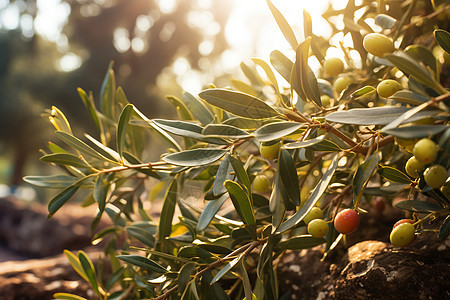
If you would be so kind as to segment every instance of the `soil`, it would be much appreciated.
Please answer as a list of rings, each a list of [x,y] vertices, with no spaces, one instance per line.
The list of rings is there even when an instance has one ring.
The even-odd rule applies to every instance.
[[[322,247],[299,251],[285,252],[278,264],[279,294],[287,299],[313,299],[317,300],[332,299],[437,299],[450,299],[450,283],[447,278],[450,265],[450,239],[439,241],[433,233],[421,234],[409,248],[396,248],[389,244],[389,233],[394,223],[404,215],[401,211],[391,208],[380,214],[370,211],[362,216],[360,228],[355,232],[349,235],[324,260]],[[62,253],[63,249],[85,249],[93,261],[100,255],[89,248],[89,224],[96,211],[72,206],[66,207],[48,221],[45,206],[24,204],[15,199],[0,199],[0,262],[0,292],[0,299],[52,299],[52,295],[56,292],[74,293],[89,299],[95,299],[94,294],[71,267]]]

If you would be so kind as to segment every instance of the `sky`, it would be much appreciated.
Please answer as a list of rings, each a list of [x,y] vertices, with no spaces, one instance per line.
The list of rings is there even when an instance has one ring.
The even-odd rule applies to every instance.
[[[290,51],[290,47],[283,36],[276,23],[265,0],[227,0],[229,4],[233,6],[230,17],[225,28],[226,39],[231,47],[223,53],[218,68],[225,72],[236,70],[240,63],[253,57],[257,57],[268,61],[270,52],[276,49],[282,51]],[[8,6],[9,0],[0,0],[0,26],[7,29],[21,28],[24,37],[31,37],[36,33],[48,40],[56,43],[63,54],[56,67],[61,71],[69,72],[81,66],[83,60],[74,53],[70,52],[67,38],[61,32],[70,13],[70,6],[66,3],[59,0],[37,0],[38,13],[35,20],[29,15],[19,16],[25,2],[18,1]],[[302,14],[303,8],[309,12],[313,21],[313,30],[315,34],[326,36],[330,34],[330,30],[325,20],[320,17],[328,5],[328,0],[272,0],[273,4],[278,8],[296,33],[298,40],[302,41]],[[174,72],[179,75],[179,84],[186,90],[193,92],[198,92],[204,79],[198,78],[200,74],[191,70],[189,64],[185,58],[181,57],[175,61],[171,67]],[[119,51],[127,51],[130,47],[137,51],[143,51],[145,47],[144,40],[137,38],[129,42],[125,31],[119,29],[115,31],[116,47]],[[201,30],[207,30],[204,36],[213,35],[221,27],[206,13],[194,13],[190,15],[193,22],[197,22]],[[177,0],[157,0],[162,14],[171,12],[176,8]],[[211,52],[213,39],[206,39],[199,47],[200,54]],[[198,6],[207,12],[211,0],[191,0],[197,2]],[[332,0],[333,8],[343,8],[348,0]],[[147,18],[143,18],[137,23],[145,29],[152,25]],[[165,32],[166,37],[170,38],[172,28],[167,27]],[[318,62],[311,61],[313,70],[318,67]],[[95,0],[100,5],[110,0]],[[91,11],[86,13],[95,13],[94,7]],[[339,56],[338,52],[330,55]]]

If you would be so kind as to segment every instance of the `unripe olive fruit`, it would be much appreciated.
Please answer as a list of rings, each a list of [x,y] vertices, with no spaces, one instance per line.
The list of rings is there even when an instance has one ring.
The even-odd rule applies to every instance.
[[[309,212],[303,219],[303,222],[304,220],[305,224],[309,224],[312,220],[317,219],[321,219],[323,218],[323,214],[322,210],[318,207],[313,207]]]
[[[446,182],[448,175],[447,176],[447,171],[443,166],[439,165],[433,165],[425,170],[424,173],[424,178],[427,185],[433,188],[439,188]]]
[[[325,236],[328,232],[329,228],[327,223],[325,220],[321,219],[313,219],[308,225],[307,230],[310,235],[317,238],[321,238]]]
[[[414,225],[408,222],[404,222],[395,227],[391,232],[390,237],[391,244],[398,247],[404,247],[410,245],[415,239],[415,229]]]
[[[359,215],[355,210],[349,209],[345,209],[338,213],[335,218],[334,223],[335,229],[340,233],[345,234],[349,234],[353,232],[358,228],[360,223],[360,219]]]
[[[412,153],[413,151],[413,149],[417,141],[418,140],[412,139],[406,139],[395,137],[395,142],[400,146],[404,148],[409,152]]]
[[[263,158],[268,159],[274,159],[278,157],[278,155],[281,145],[281,141],[277,141],[279,142],[272,143],[268,142],[264,142],[260,144],[260,153]]]
[[[331,103],[330,98],[328,95],[323,95],[320,97],[321,101],[323,107],[327,107],[330,106]]]
[[[394,80],[388,79],[380,82],[377,86],[377,92],[381,97],[386,98],[390,97],[398,91],[402,89],[402,88],[399,82],[398,82]]]
[[[395,50],[393,40],[388,37],[382,34],[376,33],[369,33],[364,37],[363,42],[363,46],[367,52],[375,56],[382,57],[383,57],[384,54],[391,53]]]
[[[438,149],[436,144],[431,140],[427,138],[423,138],[416,143],[413,149],[413,153],[417,160],[421,161],[422,163],[427,164],[434,162],[437,157],[437,155]]]
[[[422,171],[424,169],[425,165],[425,164],[416,159],[415,155],[414,157],[413,155],[407,162],[405,166],[405,170],[408,175],[414,178],[418,178],[420,176],[419,175],[418,171]]]
[[[446,185],[442,186],[441,191],[446,198],[450,200],[450,184],[444,184]]]
[[[297,130],[293,132],[286,136],[285,137],[285,138],[294,140],[298,140],[303,135],[304,131],[302,130]]]
[[[344,64],[339,58],[335,57],[332,57],[325,60],[323,66],[325,73],[333,77],[339,75],[344,69]]]
[[[352,79],[349,77],[347,76],[337,77],[333,84],[333,86],[336,92],[339,94],[344,90],[346,89],[348,85],[352,82]]]
[[[263,193],[268,191],[270,186],[270,182],[269,178],[266,175],[262,174],[258,174],[254,179],[252,184],[253,188],[256,192]]]

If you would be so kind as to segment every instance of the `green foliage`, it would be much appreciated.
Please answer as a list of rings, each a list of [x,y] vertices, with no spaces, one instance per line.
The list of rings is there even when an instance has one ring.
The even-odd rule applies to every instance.
[[[232,81],[239,90],[220,88],[205,89],[197,97],[185,92],[180,99],[170,95],[166,98],[177,109],[179,120],[149,119],[128,101],[122,89],[116,88],[113,69],[109,68],[101,90],[99,111],[90,95],[80,89],[79,93],[99,132],[99,139],[86,135],[87,142],[73,135],[70,125],[63,113],[55,108],[50,120],[65,148],[51,144],[50,153],[43,153],[42,161],[53,164],[63,171],[61,175],[25,177],[26,181],[35,185],[60,190],[48,205],[50,218],[80,189],[87,189],[94,205],[98,205],[98,214],[93,221],[93,243],[105,242],[104,253],[111,263],[113,273],[105,284],[85,253],[65,253],[73,267],[101,299],[129,298],[200,299],[215,297],[222,299],[278,299],[284,295],[279,295],[275,260],[289,250],[294,251],[322,246],[325,259],[343,237],[334,228],[335,213],[342,208],[351,208],[350,212],[364,219],[366,203],[374,196],[406,198],[394,206],[411,213],[419,234],[429,234],[428,221],[440,222],[441,228],[433,231],[444,240],[450,233],[449,216],[450,201],[443,188],[428,187],[421,170],[417,179],[404,174],[405,161],[412,155],[394,142],[394,138],[411,139],[430,138],[438,145],[437,162],[445,168],[449,167],[450,132],[448,115],[450,94],[440,82],[438,72],[446,66],[420,45],[401,45],[396,51],[381,58],[367,54],[362,45],[363,35],[374,30],[363,21],[370,13],[378,13],[370,1],[360,5],[368,10],[359,21],[353,19],[356,8],[351,0],[345,10],[335,11],[330,7],[324,16],[341,16],[344,20],[344,33],[350,33],[361,59],[358,66],[350,54],[351,49],[341,46],[348,67],[344,72],[353,82],[342,91],[333,90],[331,79],[319,69],[316,76],[307,63],[312,55],[324,63],[323,40],[314,34],[309,14],[303,11],[306,39],[299,44],[292,28],[273,4],[266,1],[278,25],[295,52],[295,62],[278,50],[271,53],[270,63],[254,58],[254,64],[240,64],[249,82]],[[390,38],[413,41],[407,19],[397,20],[394,6],[375,17],[375,21]],[[323,209],[324,215],[321,225],[328,223],[328,234],[323,238],[307,235],[305,218],[316,205]],[[401,83],[403,89],[384,100],[375,92],[378,82],[390,78]],[[165,191],[160,216],[153,219],[146,210],[146,205],[162,187]],[[145,147],[157,138],[167,145],[157,161],[147,161]],[[270,179],[272,190],[253,194],[252,181],[260,173]],[[449,33],[436,29],[433,43],[447,49]],[[258,149],[262,145],[276,144],[277,154],[265,160]],[[196,204],[186,200],[185,196],[193,186],[202,191]],[[113,226],[96,232],[96,224],[103,215],[111,219]],[[259,258],[255,269],[247,274],[250,253],[256,253]],[[332,98],[330,107],[323,107],[320,99],[324,94]],[[277,79],[274,70],[289,83],[284,89]],[[71,295],[58,293],[56,299],[79,299]],[[160,182],[149,189],[149,178]],[[263,70],[267,81],[259,75],[257,67]],[[339,31],[331,24],[335,34]]]

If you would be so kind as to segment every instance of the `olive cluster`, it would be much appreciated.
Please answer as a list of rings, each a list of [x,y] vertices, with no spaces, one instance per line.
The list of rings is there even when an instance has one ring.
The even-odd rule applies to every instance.
[[[413,156],[408,160],[405,166],[405,170],[408,175],[414,178],[418,178],[422,174],[425,181],[428,186],[432,188],[439,188],[443,186],[447,179],[447,170],[444,166],[437,164],[433,164],[438,156],[438,152],[439,148],[437,144],[432,140],[427,138],[423,138],[414,144],[412,152],[413,152]]]

